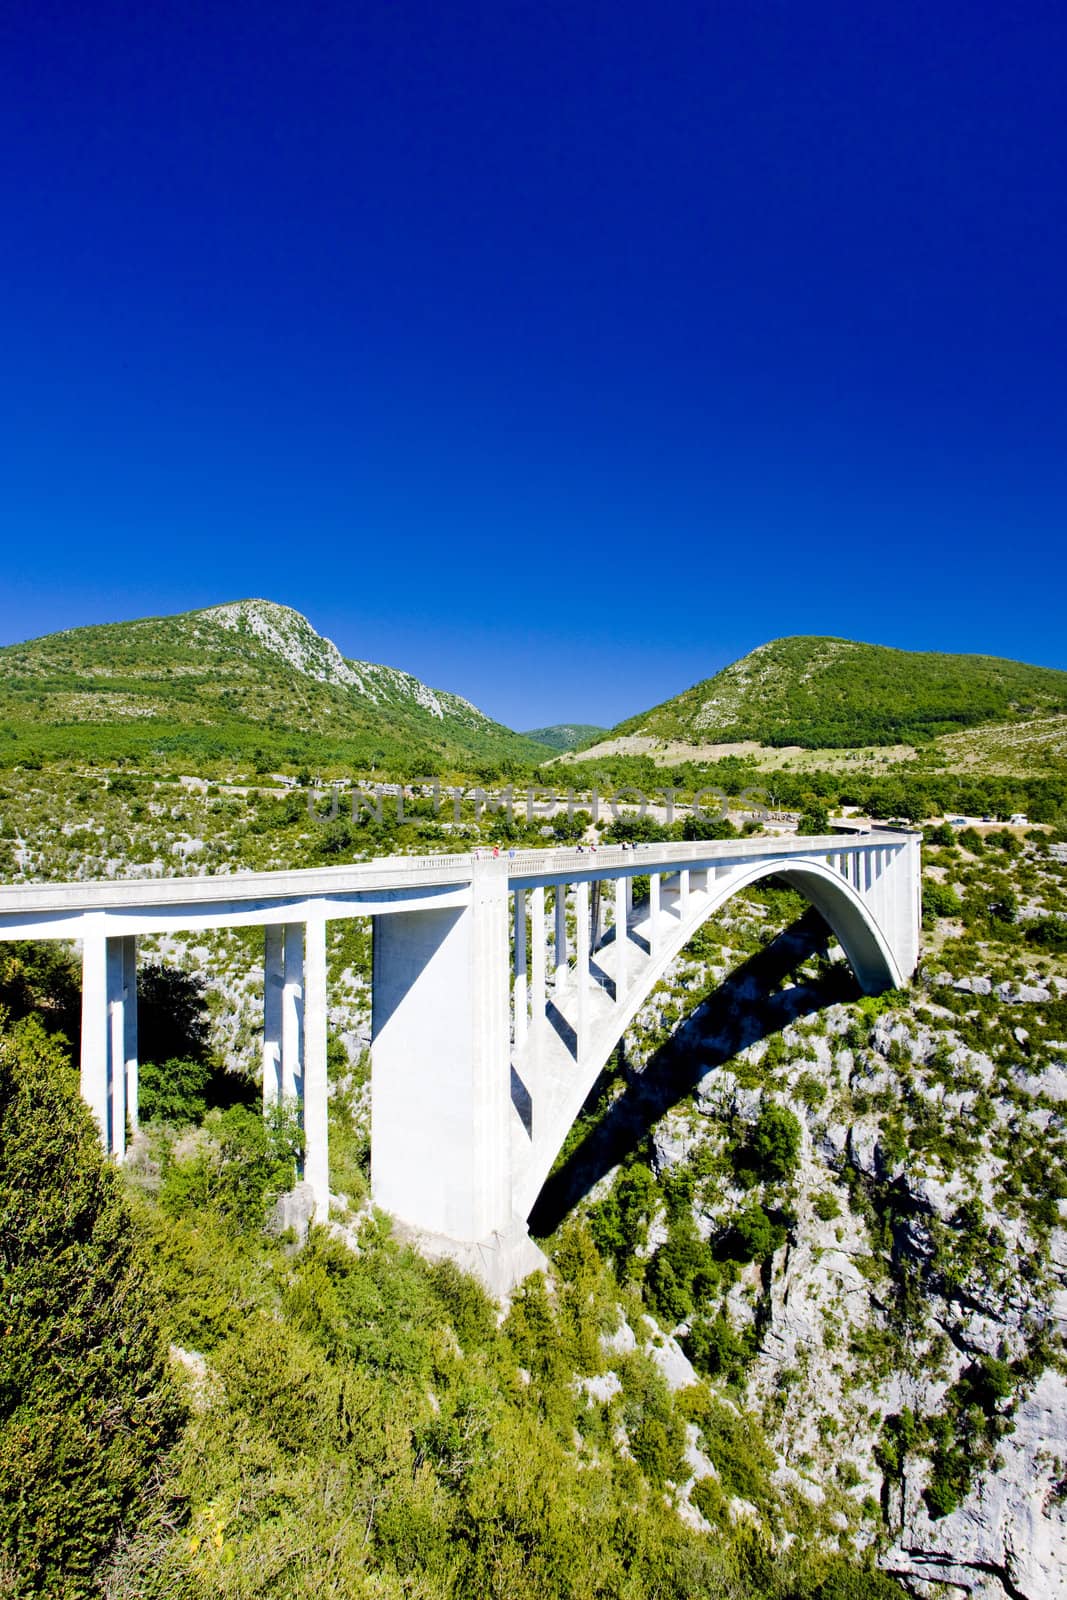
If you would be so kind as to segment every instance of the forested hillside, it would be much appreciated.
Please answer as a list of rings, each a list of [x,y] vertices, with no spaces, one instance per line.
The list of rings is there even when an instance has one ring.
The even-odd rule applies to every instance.
[[[603,727],[585,724],[559,724],[527,731],[523,736],[557,751],[576,750],[592,742],[607,732]]]
[[[772,746],[796,745],[807,748],[853,748],[868,745],[919,744],[960,729],[1067,710],[1067,673],[991,657],[905,651],[840,639],[799,636],[768,642],[715,675],[652,709],[618,724],[612,736],[632,734],[700,743],[754,740]]]
[[[297,611],[255,599],[173,616],[75,629],[0,649],[0,765],[69,758],[106,763],[131,759],[161,768],[206,769],[219,762],[252,773],[310,764],[315,769],[380,770],[396,775],[452,770],[527,768],[543,757],[543,748],[495,723],[458,695],[431,689],[403,670],[348,660]]]

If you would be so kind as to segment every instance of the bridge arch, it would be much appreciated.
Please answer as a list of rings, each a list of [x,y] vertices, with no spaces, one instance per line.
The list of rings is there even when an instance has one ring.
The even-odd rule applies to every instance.
[[[692,910],[671,927],[622,1000],[604,1009],[592,1028],[587,1049],[580,1049],[565,1093],[544,1092],[541,1117],[534,1108],[533,1134],[515,1164],[517,1214],[528,1217],[571,1128],[614,1050],[657,984],[701,927],[737,894],[772,876],[797,890],[818,911],[837,940],[863,992],[875,993],[901,985],[905,980],[888,934],[858,888],[824,859],[814,856],[791,860],[766,858],[729,866],[713,880],[709,871],[706,892],[691,898]],[[610,951],[613,941],[604,945],[597,955]]]
[[[698,927],[738,893],[771,876],[779,878],[801,893],[823,917],[839,943],[864,993],[878,993],[888,988],[899,987],[904,980],[891,943],[866,901],[850,882],[824,862],[813,858],[792,863],[757,862],[731,876],[720,899],[716,897],[703,909]]]

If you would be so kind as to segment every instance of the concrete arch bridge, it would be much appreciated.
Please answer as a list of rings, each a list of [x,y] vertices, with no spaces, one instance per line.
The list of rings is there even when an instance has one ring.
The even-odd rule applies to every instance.
[[[615,1046],[660,977],[704,921],[739,891],[772,874],[796,888],[824,916],[867,993],[906,982],[919,959],[920,837],[881,832],[868,835],[734,840],[549,851],[391,858],[340,867],[208,877],[5,886],[0,889],[0,939],[53,938],[81,941],[83,969],[81,1087],[110,1153],[122,1160],[128,1126],[137,1127],[136,963],[139,935],[249,926],[264,927],[263,1089],[265,1104],[289,1097],[303,1102],[306,1175],[321,1219],[328,1214],[326,925],[333,918],[373,918],[371,1171],[373,1199],[430,1250],[453,1255],[499,1291],[511,1286],[542,1259],[528,1235],[527,1218],[568,1130]],[[636,903],[634,878],[649,879],[648,897]]]

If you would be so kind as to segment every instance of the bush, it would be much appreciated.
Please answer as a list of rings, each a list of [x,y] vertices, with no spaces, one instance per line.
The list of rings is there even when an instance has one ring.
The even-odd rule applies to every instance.
[[[688,1475],[684,1455],[686,1439],[684,1419],[674,1405],[666,1382],[650,1358],[634,1350],[618,1361],[619,1375],[623,1385],[623,1417],[634,1456],[650,1481],[657,1485],[668,1479],[679,1483]]]
[[[929,926],[937,917],[954,917],[962,914],[963,905],[958,895],[950,885],[933,879],[924,878],[922,886],[922,912],[924,925]]]
[[[700,1236],[691,1212],[685,1209],[670,1220],[667,1240],[656,1252],[649,1264],[647,1276],[648,1297],[656,1317],[672,1326],[684,1320],[695,1306],[717,1286],[721,1271],[710,1247]]]
[[[752,1329],[742,1333],[736,1332],[725,1313],[720,1310],[714,1318],[698,1317],[694,1319],[689,1333],[683,1341],[686,1352],[697,1369],[708,1376],[721,1377],[729,1381],[739,1380],[755,1353],[755,1337]]]
[[[1026,930],[1027,941],[1042,949],[1058,953],[1067,952],[1067,920],[1056,917],[1046,917],[1035,920]]]
[[[208,1136],[189,1157],[167,1165],[159,1198],[166,1213],[177,1217],[207,1210],[238,1229],[256,1231],[264,1225],[266,1206],[293,1183],[303,1139],[292,1110],[280,1107],[268,1121],[258,1112],[237,1104],[224,1112],[211,1112],[204,1125]]]
[[[740,1177],[751,1182],[761,1180],[774,1183],[788,1181],[797,1170],[801,1139],[800,1124],[794,1112],[767,1099],[762,1105],[759,1116],[746,1142],[735,1154],[735,1167]]]
[[[0,1553],[11,1565],[12,1596],[58,1595],[71,1600],[94,1593],[97,1569],[123,1528],[136,1517],[158,1462],[177,1434],[181,1412],[168,1378],[154,1302],[115,1175],[103,1159],[94,1121],[79,1099],[75,1077],[61,1050],[34,1018],[0,1034],[0,1287],[5,1323],[0,1355]]]
[[[206,1062],[192,1059],[172,1058],[162,1065],[152,1061],[143,1061],[139,1067],[138,1086],[139,1114],[142,1122],[160,1121],[180,1127],[201,1121],[205,1113],[211,1070]]]
[[[638,1162],[621,1170],[607,1196],[590,1210],[590,1226],[596,1246],[601,1254],[611,1259],[621,1274],[647,1238],[650,1219],[656,1208],[656,1183],[648,1167]]]
[[[762,1205],[753,1199],[736,1217],[732,1225],[717,1245],[717,1253],[721,1259],[743,1262],[768,1259],[785,1241],[787,1231],[772,1219]]]

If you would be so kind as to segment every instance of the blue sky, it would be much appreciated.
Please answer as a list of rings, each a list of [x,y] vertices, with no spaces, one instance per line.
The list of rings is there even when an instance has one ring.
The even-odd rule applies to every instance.
[[[989,652],[1067,668],[1063,553],[1067,511],[1067,130],[1063,113],[1067,18],[1061,5],[680,5],[326,1],[314,6],[38,1],[7,6],[0,20],[0,642],[75,625],[261,595],[298,607],[349,654],[402,666],[518,727],[571,719],[609,723],[669,696],[770,637],[816,631],[915,648]]]

